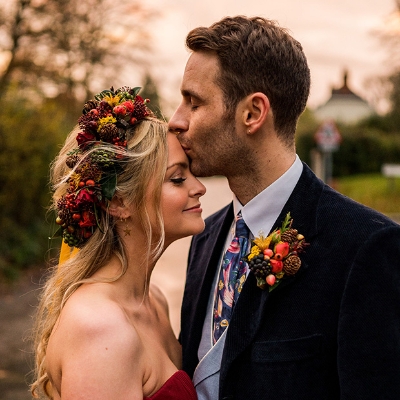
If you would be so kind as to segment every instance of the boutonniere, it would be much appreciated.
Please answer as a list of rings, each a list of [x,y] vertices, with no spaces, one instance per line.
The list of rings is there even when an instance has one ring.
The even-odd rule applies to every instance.
[[[256,276],[258,288],[264,289],[268,286],[270,291],[276,288],[284,277],[295,275],[301,266],[301,261],[298,255],[307,244],[303,235],[298,233],[296,229],[292,228],[292,220],[289,212],[286,216],[280,229],[276,229],[268,237],[261,235],[253,240],[251,250],[245,258],[251,271]]]

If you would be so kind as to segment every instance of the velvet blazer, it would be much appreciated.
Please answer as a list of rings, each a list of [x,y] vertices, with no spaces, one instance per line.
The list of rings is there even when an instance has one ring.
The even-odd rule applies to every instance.
[[[310,244],[300,256],[303,264],[295,276],[284,279],[278,287],[271,292],[258,288],[253,273],[249,274],[234,310],[227,334],[221,365],[219,399],[317,400],[332,399],[362,400],[373,399],[400,399],[400,225],[373,210],[363,206],[338,193],[318,179],[304,163],[303,172],[292,194],[284,207],[273,228],[278,228],[289,210],[293,219],[293,225]],[[182,307],[180,340],[183,348],[183,368],[191,377],[198,363],[197,354],[212,284],[226,238],[234,217],[232,203],[206,219],[205,231],[194,237],[191,245]]]

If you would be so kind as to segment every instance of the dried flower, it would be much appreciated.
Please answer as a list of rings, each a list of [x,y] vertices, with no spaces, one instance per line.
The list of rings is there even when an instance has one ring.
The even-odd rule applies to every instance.
[[[81,131],[83,132],[79,132],[76,139],[79,146],[79,147],[84,146],[87,142],[91,142],[95,140],[97,140],[96,139],[95,135],[91,133],[86,131]]]

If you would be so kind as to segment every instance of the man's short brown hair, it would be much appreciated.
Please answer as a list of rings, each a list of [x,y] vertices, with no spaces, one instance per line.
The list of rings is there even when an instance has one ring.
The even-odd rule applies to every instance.
[[[262,92],[269,98],[274,117],[274,125],[277,132],[285,142],[292,145],[298,118],[305,108],[310,88],[310,72],[301,44],[288,34],[286,30],[278,26],[277,22],[258,17],[249,18],[244,16],[227,17],[209,27],[199,27],[192,30],[186,38],[186,46],[193,51],[200,51],[213,52],[217,55],[220,65],[220,73],[217,79],[217,83],[223,91],[227,109],[229,113],[233,113],[241,100],[251,93]]]

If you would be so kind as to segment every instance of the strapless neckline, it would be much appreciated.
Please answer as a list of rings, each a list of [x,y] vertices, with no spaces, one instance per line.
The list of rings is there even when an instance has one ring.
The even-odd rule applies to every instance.
[[[150,397],[144,397],[144,400],[197,400],[196,392],[194,387],[192,381],[185,371],[181,370],[178,370],[167,380],[159,390]]]

